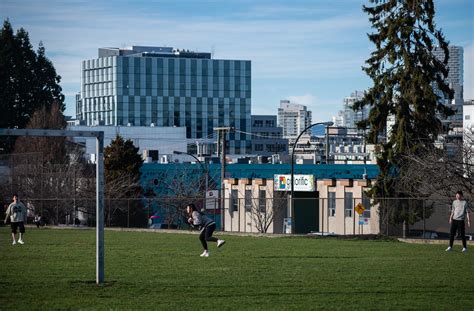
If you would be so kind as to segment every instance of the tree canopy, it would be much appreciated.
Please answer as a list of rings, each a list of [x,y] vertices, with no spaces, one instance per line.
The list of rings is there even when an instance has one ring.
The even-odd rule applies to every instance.
[[[0,31],[0,112],[0,128],[25,128],[35,112],[45,107],[48,109],[54,104],[58,105],[61,114],[65,109],[64,100],[62,89],[59,84],[61,79],[50,60],[45,55],[45,49],[42,43],[40,43],[37,51],[34,51],[27,32],[21,27],[15,34],[9,20],[5,20]],[[11,151],[13,146],[13,139],[4,140],[0,141],[0,152],[7,153]]]
[[[109,191],[120,196],[131,190],[134,186],[138,187],[140,175],[140,168],[143,162],[143,160],[138,153],[139,148],[135,147],[131,140],[124,140],[122,136],[117,135],[115,139],[111,143],[111,144],[104,149],[104,162],[106,183]]]
[[[368,118],[360,123],[361,128],[369,126],[368,141],[375,144],[381,143],[383,148],[378,161],[381,173],[374,190],[376,195],[393,195],[391,187],[391,174],[405,152],[412,152],[432,144],[442,129],[439,117],[453,114],[452,110],[444,104],[444,98],[437,97],[434,86],[443,92],[446,98],[453,98],[453,92],[445,81],[448,74],[447,64],[449,56],[448,44],[441,31],[437,29],[434,21],[435,11],[433,0],[376,0],[370,0],[371,5],[362,8],[368,14],[374,32],[367,35],[376,47],[363,69],[372,80],[374,85],[365,93],[364,99],[355,105],[356,110],[368,104],[371,109]],[[434,53],[436,46],[444,51],[444,60],[438,60]],[[386,141],[381,142],[380,137],[386,134]]]

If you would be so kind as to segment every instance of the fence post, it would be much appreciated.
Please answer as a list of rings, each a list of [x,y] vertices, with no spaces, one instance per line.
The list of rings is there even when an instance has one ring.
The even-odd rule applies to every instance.
[[[108,227],[111,227],[111,210],[110,199],[108,199],[108,205],[109,209],[108,207],[109,212],[108,213]]]
[[[355,198],[353,198],[351,214],[353,218],[353,235],[355,235],[355,209],[354,211],[355,203]]]
[[[324,198],[320,199],[322,200],[321,205],[322,205],[321,212],[321,228],[322,236],[324,236],[324,208],[325,210]]]
[[[425,209],[425,202],[427,201],[423,200],[422,203],[423,203],[422,208],[423,206],[423,217],[422,215],[423,219],[423,239],[425,236],[426,224]]]
[[[56,197],[56,224],[59,225],[59,213],[58,204],[58,200]]]
[[[237,197],[237,202],[238,218],[238,232],[240,232],[240,228],[241,226],[240,227],[241,223],[240,225],[241,219],[241,214],[240,216],[241,210],[240,202],[241,204],[240,200],[242,199],[238,198]]]
[[[130,201],[128,197],[127,199],[127,228],[131,227],[130,226]]]

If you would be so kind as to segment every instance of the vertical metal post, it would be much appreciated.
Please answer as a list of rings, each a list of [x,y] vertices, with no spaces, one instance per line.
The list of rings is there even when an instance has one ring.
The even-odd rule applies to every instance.
[[[297,143],[300,138],[305,132],[311,128],[316,125],[326,125],[326,127],[330,126],[334,123],[330,122],[317,122],[319,123],[315,123],[308,126],[302,131],[300,133],[296,139],[293,145],[291,156],[291,188],[290,209],[290,213],[289,217],[291,218],[291,233],[294,234],[295,223],[294,214],[294,156],[295,150]]]
[[[321,218],[321,230],[323,237],[324,235],[324,208],[325,210],[324,198],[321,199],[322,201]]]
[[[326,164],[329,164],[329,126],[326,126],[326,143],[325,150]]]
[[[354,206],[355,208],[355,200],[353,197],[352,201],[353,199],[353,205],[351,213],[353,218],[353,235],[355,235],[355,216],[356,218],[355,213],[356,215],[355,211]]]
[[[224,181],[225,177],[225,164],[226,166],[225,160],[226,154],[225,150],[226,136],[225,138],[226,132],[224,131],[220,131],[221,133],[221,147],[222,145],[221,154],[221,213],[222,231],[225,231],[225,185]]]
[[[295,233],[294,230],[295,226],[294,221],[295,223],[294,214],[294,155],[296,144],[298,140],[297,138],[294,143],[292,152],[291,157],[291,188],[290,207],[290,213],[289,217],[291,221],[290,231],[292,235],[293,234]]]
[[[127,228],[131,227],[130,226],[130,200],[131,199],[127,198]]]
[[[425,204],[425,200],[422,201],[423,207],[423,238],[425,238],[426,225]]]
[[[104,162],[103,152],[104,146],[104,135],[102,132],[96,139],[97,156],[96,159],[96,284],[104,284]]]
[[[74,227],[76,224],[76,220],[75,222],[76,216],[76,168],[74,165],[74,179],[73,188],[74,186],[73,193],[73,223]]]

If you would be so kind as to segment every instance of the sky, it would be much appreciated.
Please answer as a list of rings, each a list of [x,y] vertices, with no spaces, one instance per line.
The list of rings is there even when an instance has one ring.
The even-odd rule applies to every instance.
[[[270,0],[206,0],[202,1],[168,0],[163,1],[145,0],[130,1],[76,0],[65,1],[53,0],[46,1],[30,0],[0,0],[0,14],[3,19],[9,19],[14,29],[22,27],[29,32],[31,42],[36,50],[40,41],[45,45],[46,52],[61,77],[61,85],[66,98],[66,115],[75,116],[75,94],[80,91],[80,61],[97,57],[99,47],[126,47],[134,45],[153,46],[165,46],[204,52],[212,52],[215,59],[243,59],[252,61],[252,114],[276,114],[281,99],[288,99],[307,106],[312,112],[314,122],[328,121],[342,109],[343,98],[358,90],[364,90],[371,86],[371,81],[361,69],[374,47],[367,37],[367,33],[371,32],[368,16],[362,11],[363,0]],[[450,43],[464,47],[464,99],[474,99],[474,0],[435,0],[435,21]]]

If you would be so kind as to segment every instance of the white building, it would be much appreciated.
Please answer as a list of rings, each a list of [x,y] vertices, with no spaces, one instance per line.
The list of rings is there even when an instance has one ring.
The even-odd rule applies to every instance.
[[[348,128],[350,132],[356,132],[357,122],[367,118],[370,110],[369,106],[365,106],[365,107],[358,111],[353,111],[353,105],[357,102],[363,99],[364,92],[360,91],[356,91],[353,93],[351,95],[343,99],[343,110],[339,111],[338,115],[333,117],[334,126],[340,127],[344,127]]]
[[[308,126],[312,124],[312,120],[311,111],[308,111],[306,106],[298,104],[292,103],[288,100],[280,100],[280,107],[278,110],[278,127],[283,127],[283,137],[288,139],[295,138]]]
[[[471,101],[466,101],[463,107],[463,142],[466,144],[471,144],[471,149],[474,154],[474,100],[469,100]]]
[[[119,135],[126,140],[131,139],[135,146],[139,148],[139,154],[143,155],[145,161],[157,161],[160,156],[173,154],[174,151],[186,152],[188,143],[186,136],[186,127],[157,127],[135,126],[69,126],[69,130],[78,131],[104,131],[104,147],[107,146]],[[96,142],[96,138],[75,138],[76,141],[85,143],[86,147],[86,154],[92,162],[95,162]]]

